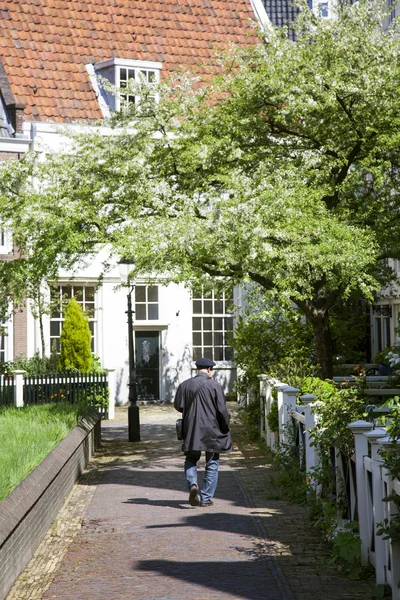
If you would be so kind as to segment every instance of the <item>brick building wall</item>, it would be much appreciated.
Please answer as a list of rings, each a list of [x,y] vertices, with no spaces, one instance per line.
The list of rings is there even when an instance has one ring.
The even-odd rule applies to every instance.
[[[27,321],[28,317],[28,312],[26,306],[20,308],[15,312],[13,322],[13,342],[14,340],[13,349],[13,358],[15,359],[22,355],[27,356],[28,345],[27,334],[28,325]]]

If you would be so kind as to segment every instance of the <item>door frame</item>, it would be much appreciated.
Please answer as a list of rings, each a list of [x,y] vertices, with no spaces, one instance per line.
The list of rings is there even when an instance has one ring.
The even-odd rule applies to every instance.
[[[153,324],[139,324],[135,321],[133,324],[133,334],[134,346],[135,362],[136,360],[136,332],[157,332],[159,335],[159,380],[158,384],[159,394],[159,402],[163,401],[162,400],[165,389],[164,380],[164,372],[163,357],[164,353],[163,338],[163,332],[168,329],[168,324],[161,323]]]

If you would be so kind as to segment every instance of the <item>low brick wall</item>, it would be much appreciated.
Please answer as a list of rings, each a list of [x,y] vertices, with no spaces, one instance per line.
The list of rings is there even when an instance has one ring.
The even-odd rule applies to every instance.
[[[93,411],[86,419],[82,420],[79,424],[5,499],[0,505],[0,600],[4,600],[9,590],[32,556],[77,480],[82,473],[100,442],[101,432],[101,421],[97,412]]]

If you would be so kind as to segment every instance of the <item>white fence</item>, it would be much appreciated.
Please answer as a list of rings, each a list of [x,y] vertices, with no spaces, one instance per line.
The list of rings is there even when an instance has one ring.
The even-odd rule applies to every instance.
[[[392,600],[400,600],[400,544],[394,544],[378,535],[378,524],[386,519],[390,520],[397,510],[394,503],[383,501],[393,490],[400,495],[400,482],[392,477],[383,464],[379,451],[391,443],[384,429],[374,427],[373,423],[365,421],[357,421],[349,425],[355,440],[355,452],[350,461],[345,461],[337,450],[333,448],[336,476],[337,496],[346,494],[346,512],[337,514],[338,524],[343,524],[347,521],[358,520],[361,544],[361,561],[363,566],[370,564],[375,567],[376,584],[389,584],[392,590]],[[260,434],[265,440],[269,449],[276,450],[278,444],[296,443],[299,451],[299,467],[304,469],[313,484],[313,470],[319,465],[319,458],[316,447],[310,445],[310,434],[314,427],[317,414],[318,399],[312,395],[305,395],[298,397],[299,390],[276,380],[270,380],[267,375],[260,375],[260,405],[261,411]],[[268,425],[268,417],[275,395],[277,399],[279,431],[272,431]],[[387,395],[387,390],[379,389],[379,385],[384,385],[384,378],[371,378],[370,396]],[[296,434],[294,441],[288,425],[293,425]],[[400,390],[389,390],[391,396],[400,394]]]

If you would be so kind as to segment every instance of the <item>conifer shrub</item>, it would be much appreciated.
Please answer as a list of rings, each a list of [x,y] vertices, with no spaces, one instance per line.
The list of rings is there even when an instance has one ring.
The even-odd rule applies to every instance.
[[[76,371],[87,372],[91,370],[92,363],[91,342],[91,333],[89,328],[88,319],[76,299],[72,298],[68,304],[65,318],[60,339],[61,350],[60,351],[60,369],[63,371],[78,370]]]

